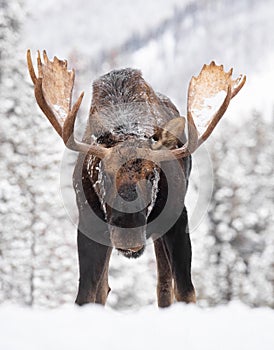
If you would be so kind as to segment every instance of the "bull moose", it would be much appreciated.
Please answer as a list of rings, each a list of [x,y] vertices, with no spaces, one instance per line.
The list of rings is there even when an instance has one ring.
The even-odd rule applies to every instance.
[[[49,60],[44,50],[42,59],[39,50],[37,59],[38,77],[33,66],[30,49],[27,53],[28,68],[33,83],[37,103],[68,148],[79,153],[73,175],[73,182],[79,214],[78,233],[77,243],[78,247],[80,276],[78,294],[75,302],[79,305],[89,303],[105,304],[110,290],[108,282],[108,269],[110,256],[113,248],[118,249],[126,258],[138,258],[144,251],[147,239],[153,238],[158,272],[157,295],[159,308],[169,306],[174,300],[186,302],[196,302],[196,297],[191,278],[191,245],[188,227],[188,215],[184,203],[191,167],[191,155],[210,135],[227,108],[232,98],[238,93],[245,83],[246,77],[241,75],[236,79],[232,80],[232,68],[228,72],[213,62],[208,65],[204,65],[199,75],[191,79],[188,91],[187,118],[187,138],[185,134],[186,119],[180,116],[179,112],[169,98],[154,91],[143,78],[140,71],[130,68],[114,70],[102,76],[93,83],[92,101],[88,120],[82,141],[78,141],[74,136],[74,127],[77,113],[82,102],[83,92],[74,105],[71,104],[75,73],[67,69],[67,62],[54,57],[53,61]]]

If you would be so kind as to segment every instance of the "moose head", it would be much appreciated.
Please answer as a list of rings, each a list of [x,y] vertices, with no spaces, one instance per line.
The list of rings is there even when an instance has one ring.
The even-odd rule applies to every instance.
[[[240,90],[245,82],[245,76],[239,76],[236,80],[232,79],[232,68],[228,72],[213,62],[208,65],[204,65],[199,75],[191,79],[188,91],[187,118],[181,117],[177,109],[167,97],[157,93],[147,84],[138,70],[130,69],[115,70],[99,78],[93,85],[93,95],[87,127],[82,141],[77,140],[74,135],[75,120],[83,98],[83,92],[72,106],[72,100],[75,72],[67,70],[67,62],[55,58],[51,62],[44,50],[43,61],[39,52],[37,60],[38,76],[35,72],[32,62],[30,50],[27,54],[28,67],[34,87],[36,100],[39,106],[68,148],[80,154],[74,175],[74,187],[81,185],[82,191],[76,191],[79,213],[79,224],[86,221],[91,230],[97,230],[92,221],[87,220],[88,215],[84,208],[87,203],[103,221],[108,232],[110,245],[115,247],[128,257],[138,257],[143,251],[148,234],[146,225],[162,212],[166,202],[168,181],[163,173],[163,164],[169,164],[176,185],[173,194],[173,205],[175,213],[177,205],[183,204],[190,168],[190,156],[210,135],[225,112],[231,100]],[[179,164],[180,170],[176,170],[175,164]],[[187,138],[184,132],[187,127]],[[87,298],[83,297],[85,303]]]

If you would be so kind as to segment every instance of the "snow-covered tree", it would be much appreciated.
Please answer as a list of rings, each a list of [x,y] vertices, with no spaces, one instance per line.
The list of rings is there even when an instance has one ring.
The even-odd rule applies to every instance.
[[[1,112],[0,157],[1,161],[0,174],[1,178],[0,201],[1,230],[0,235],[0,257],[1,283],[0,300],[11,300],[27,304],[56,305],[68,300],[73,301],[73,293],[76,288],[77,270],[77,264],[75,248],[75,238],[73,234],[59,195],[59,167],[62,148],[57,136],[50,129],[49,123],[43,118],[35,105],[35,101],[27,71],[21,33],[22,23],[25,17],[22,1],[15,1],[1,0],[0,5],[1,27],[0,46]]]
[[[259,113],[254,113],[247,124],[242,127],[231,126],[227,125],[223,128],[224,132],[211,143],[212,158],[215,177],[213,194],[208,217],[211,245],[208,255],[207,267],[211,272],[211,283],[213,287],[210,292],[209,303],[216,304],[238,298],[251,305],[267,305],[273,307],[274,299],[273,263],[274,259],[273,251],[274,247],[273,230],[274,200],[273,158],[274,160],[273,125],[267,124]]]

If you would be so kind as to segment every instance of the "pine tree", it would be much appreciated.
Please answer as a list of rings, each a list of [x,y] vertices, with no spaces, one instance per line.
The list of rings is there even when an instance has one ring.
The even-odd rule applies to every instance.
[[[212,201],[208,216],[209,224],[209,234],[212,238],[212,243],[208,258],[209,268],[212,272],[212,278],[215,282],[212,304],[229,301],[235,299],[239,299],[253,306],[264,305],[273,306],[273,290],[274,286],[272,273],[274,241],[272,237],[273,217],[273,170],[274,148],[271,127],[265,122],[260,114],[254,113],[250,120],[244,127],[226,126],[225,131],[215,141],[211,143],[215,178]]]
[[[77,283],[77,265],[75,241],[75,236],[62,204],[59,194],[59,176],[60,160],[62,156],[62,144],[36,106],[32,87],[27,72],[25,57],[25,53],[21,48],[21,28],[25,15],[21,1],[15,1],[1,0],[0,5],[1,16],[0,57],[1,99],[0,112],[1,116],[0,155],[1,162],[0,173],[1,178],[0,199],[0,220],[1,224],[0,241],[0,258],[1,284],[0,301],[11,300],[26,304],[55,305],[68,301],[72,302],[74,297]]]

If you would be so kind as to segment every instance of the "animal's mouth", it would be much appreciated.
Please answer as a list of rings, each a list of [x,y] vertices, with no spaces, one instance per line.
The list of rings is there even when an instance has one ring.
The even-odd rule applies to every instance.
[[[145,249],[145,246],[140,246],[138,247],[137,247],[126,249],[117,248],[118,251],[122,253],[125,257],[130,258],[136,258],[140,257],[143,253]]]
[[[121,254],[128,258],[137,258],[141,256],[145,249],[146,241],[146,231],[142,228],[138,228],[123,229],[119,228],[109,225],[110,239],[113,247],[117,249]]]

